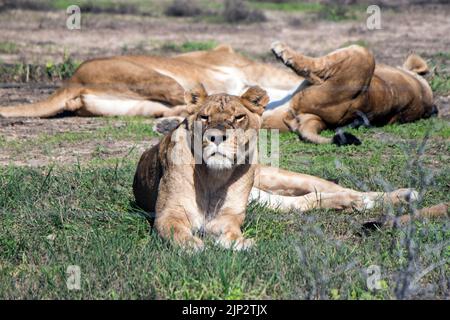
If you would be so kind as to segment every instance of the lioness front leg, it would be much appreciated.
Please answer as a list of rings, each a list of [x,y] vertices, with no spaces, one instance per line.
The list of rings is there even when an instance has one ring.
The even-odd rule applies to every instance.
[[[245,217],[244,213],[241,214],[222,214],[217,217],[208,223],[206,228],[208,233],[209,232],[217,237],[216,243],[227,249],[233,248],[231,249],[238,251],[242,250],[246,250],[250,248],[254,245],[254,239],[247,239],[242,235],[241,227]]]
[[[158,216],[155,221],[155,227],[161,237],[165,239],[174,241],[177,244],[186,249],[201,250],[204,246],[203,241],[199,238],[193,235],[190,223],[186,215],[175,212],[170,212],[166,211],[161,214],[159,218]]]

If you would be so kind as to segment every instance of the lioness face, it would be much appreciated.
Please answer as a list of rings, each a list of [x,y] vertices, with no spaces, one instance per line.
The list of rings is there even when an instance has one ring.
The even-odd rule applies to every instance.
[[[195,101],[196,109],[190,120],[193,126],[193,130],[194,134],[201,134],[202,158],[208,169],[215,170],[228,170],[239,164],[252,163],[256,146],[258,130],[262,124],[261,115],[269,100],[265,91],[258,87],[252,87],[245,92],[241,97],[224,94],[219,94],[208,96],[204,93],[197,93],[193,95],[187,95],[189,102]]]

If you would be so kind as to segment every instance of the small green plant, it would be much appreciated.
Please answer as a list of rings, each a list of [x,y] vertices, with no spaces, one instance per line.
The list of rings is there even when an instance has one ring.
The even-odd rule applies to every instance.
[[[161,50],[163,51],[179,53],[184,53],[193,51],[197,51],[210,50],[217,46],[217,42],[210,40],[212,41],[187,41],[181,44],[178,44],[171,42],[166,43],[161,46]]]
[[[293,0],[281,1],[257,0],[250,0],[251,7],[263,10],[272,10],[292,12],[319,12],[323,8],[323,4],[312,2],[301,2]]]
[[[248,7],[244,1],[240,0],[225,0],[225,5],[222,14],[224,21],[230,23],[245,22],[249,23],[262,22],[268,21],[263,11],[256,9],[252,9]]]
[[[342,44],[340,47],[341,48],[347,47],[353,45],[357,45],[368,48],[369,47],[369,43],[367,41],[360,39],[358,40],[352,41],[348,41]]]
[[[442,73],[436,72],[435,73],[432,77],[429,82],[431,87],[434,93],[435,92],[441,94],[449,94],[450,92],[450,74],[446,73]]]
[[[439,94],[450,94],[450,69],[448,68],[450,61],[450,52],[444,52],[437,52],[431,56],[430,69],[434,71],[429,81],[431,87],[433,91]]]
[[[5,54],[14,54],[19,52],[17,44],[12,42],[0,42],[0,53]]]
[[[321,7],[321,8],[318,12],[318,17],[321,19],[327,20],[335,22],[338,22],[346,20],[353,20],[357,19],[357,15],[355,9],[349,6],[344,6],[328,4]]]
[[[46,65],[46,70],[47,76],[51,79],[55,79],[64,80],[70,78],[81,63],[75,61],[66,51],[63,57],[63,62],[56,64],[50,61]]]
[[[167,16],[180,17],[191,17],[198,16],[204,13],[197,1],[193,0],[175,0],[169,4],[166,8],[164,12]]]

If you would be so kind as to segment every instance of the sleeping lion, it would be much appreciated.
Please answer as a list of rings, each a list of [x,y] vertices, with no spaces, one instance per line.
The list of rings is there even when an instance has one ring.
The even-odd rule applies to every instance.
[[[257,148],[250,147],[263,123],[262,116],[270,98],[265,91],[258,87],[252,87],[240,96],[225,94],[216,94],[208,95],[202,86],[199,86],[185,95],[185,101],[191,112],[176,128],[162,138],[159,144],[144,152],[138,164],[134,179],[133,190],[137,205],[155,216],[154,226],[161,236],[185,248],[197,250],[204,247],[200,234],[208,234],[214,237],[218,245],[236,250],[248,249],[254,244],[254,240],[244,238],[241,228],[245,218],[248,201],[256,201],[275,209],[304,212],[316,208],[349,209],[363,210],[372,208],[385,202],[394,203],[416,201],[419,194],[413,189],[399,189],[389,193],[375,192],[362,192],[342,187],[332,182],[316,177],[258,164]],[[419,211],[419,215],[426,216],[446,215],[448,205],[441,205],[434,208]],[[407,214],[402,220],[410,219]]]
[[[201,83],[209,94],[223,93],[239,95],[249,88],[256,85],[264,89],[269,97],[269,103],[262,117],[262,127],[296,132],[306,141],[315,143],[358,144],[359,140],[350,134],[338,133],[332,138],[320,137],[320,132],[327,128],[336,128],[355,122],[379,125],[396,122],[408,122],[427,117],[436,112],[430,87],[421,76],[429,71],[425,61],[416,55],[409,56],[402,68],[395,68],[375,63],[374,57],[367,49],[355,45],[335,51],[323,57],[311,58],[295,52],[284,44],[276,43],[272,46],[273,53],[295,72],[251,60],[237,53],[230,46],[222,45],[213,50],[193,52],[171,57],[143,56],[121,56],[85,61],[64,85],[46,100],[31,104],[0,108],[0,117],[51,117],[67,111],[80,116],[100,116],[137,115],[157,117],[177,117],[174,121],[181,121],[189,112],[183,100],[184,91]]]

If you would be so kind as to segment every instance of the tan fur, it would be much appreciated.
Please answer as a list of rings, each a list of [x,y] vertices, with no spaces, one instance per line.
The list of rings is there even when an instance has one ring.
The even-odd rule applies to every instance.
[[[421,76],[429,71],[426,62],[415,54],[410,55],[402,68],[395,68],[375,63],[373,56],[367,49],[357,46],[340,49],[320,58],[311,58],[297,53],[283,43],[274,43],[272,51],[297,74],[252,61],[234,52],[230,46],[222,45],[213,50],[187,53],[170,58],[151,56],[123,56],[91,60],[82,64],[65,86],[47,100],[33,104],[10,107],[0,107],[0,117],[50,117],[67,110],[83,116],[140,115],[158,117],[178,116],[182,119],[191,113],[184,104],[183,92],[201,83],[210,94],[225,92],[229,94],[240,94],[251,86],[258,85],[264,88],[278,107],[263,113],[263,127],[298,132],[303,139],[315,143],[331,143],[332,139],[319,136],[322,130],[342,126],[350,123],[363,114],[371,124],[377,125],[396,122],[408,122],[427,117],[436,111],[430,86]],[[294,88],[299,88],[295,93],[289,94]]]
[[[9,107],[0,107],[0,117],[49,117],[65,111],[72,111],[79,116],[141,115],[159,117],[165,116],[188,115],[184,108],[184,91],[190,89],[200,83],[204,86],[209,94],[222,92],[239,95],[251,86],[258,85],[270,92],[272,90],[284,92],[289,90],[301,83],[302,79],[287,70],[254,62],[234,52],[229,46],[222,45],[213,50],[193,52],[171,57],[143,56],[121,56],[91,60],[84,62],[62,88],[45,101],[32,104]]]
[[[238,147],[251,143],[252,134],[261,127],[261,116],[268,101],[265,91],[257,87],[252,87],[240,97],[225,94],[207,95],[203,87],[199,86],[185,95],[185,101],[192,113],[177,128],[163,138],[159,144],[143,154],[136,170],[133,186],[136,203],[146,211],[155,213],[155,228],[163,238],[172,240],[183,247],[198,249],[203,248],[203,240],[196,233],[203,232],[213,235],[221,246],[238,250],[249,248],[254,242],[243,237],[241,227],[244,221],[248,201],[257,201],[272,208],[283,210],[305,211],[317,208],[350,209],[362,210],[369,209],[384,202],[397,203],[417,200],[417,192],[410,189],[400,189],[389,193],[373,192],[362,192],[342,187],[332,182],[316,177],[261,165],[254,161],[257,154],[245,153],[246,161],[240,164],[236,161],[219,163],[211,160],[217,157],[236,160]],[[196,141],[195,128],[201,122],[200,140],[201,144],[201,162],[195,161],[198,153],[189,141]],[[231,134],[226,135],[227,129],[234,129]],[[214,145],[214,153],[209,152]]]
[[[305,56],[296,52],[285,44],[277,42],[272,45],[272,49],[275,55],[300,76],[304,77],[311,85],[296,94],[290,105],[292,112],[286,114],[285,123],[289,124],[290,129],[299,133],[304,140],[316,143],[329,143],[333,140],[319,136],[321,130],[347,125],[363,114],[371,125],[380,125],[397,122],[404,123],[428,117],[437,111],[433,103],[432,90],[427,82],[420,76],[429,71],[425,61],[417,55],[410,55],[406,61],[403,68],[395,68],[380,64],[375,64],[375,60],[371,52],[360,46],[352,46],[337,50],[323,57],[315,58]]]
[[[221,155],[205,157],[211,146],[222,147],[222,153],[234,161],[238,144],[246,144],[250,138],[250,133],[260,128],[261,122],[260,116],[269,99],[264,91],[257,87],[252,87],[240,97],[228,95],[207,95],[203,88],[199,87],[185,96],[188,107],[193,109],[193,114],[187,118],[171,134],[164,137],[159,145],[145,152],[140,160],[136,173],[133,188],[137,204],[146,210],[156,213],[155,226],[161,236],[168,239],[172,238],[176,243],[197,249],[203,246],[202,240],[194,234],[198,231],[204,231],[215,236],[219,244],[227,248],[244,249],[252,245],[252,241],[244,238],[240,229],[245,217],[245,211],[249,195],[253,185],[255,166],[248,162],[220,168],[213,160]],[[203,161],[195,163],[195,150],[186,141],[193,141],[195,121],[202,124],[201,141],[202,145]],[[243,134],[239,135],[234,134],[220,142],[214,139],[222,138],[229,129],[242,130]]]

